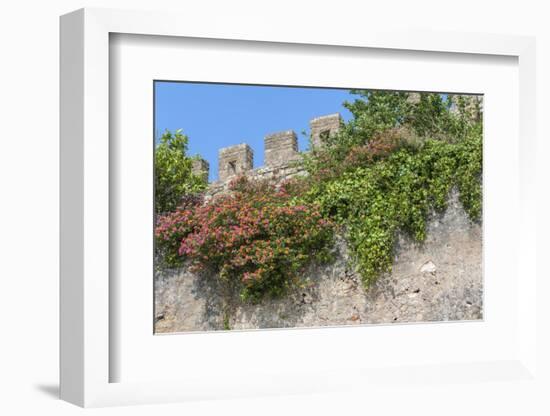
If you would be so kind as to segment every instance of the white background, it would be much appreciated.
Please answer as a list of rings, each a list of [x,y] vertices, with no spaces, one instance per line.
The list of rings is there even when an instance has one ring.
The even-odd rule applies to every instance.
[[[0,345],[0,413],[5,414],[74,414],[83,410],[57,400],[58,332],[58,15],[86,6],[179,10],[194,15],[222,14],[238,23],[239,19],[249,18],[260,22],[265,18],[280,21],[282,31],[287,25],[300,26],[315,23],[337,31],[338,26],[380,24],[387,19],[391,24],[447,30],[538,35],[538,77],[539,189],[541,193],[539,212],[549,212],[549,128],[545,120],[550,112],[550,105],[545,99],[550,91],[550,32],[548,27],[549,13],[543,9],[544,2],[522,1],[377,1],[300,2],[294,1],[247,2],[236,0],[216,3],[205,1],[185,4],[181,1],[71,1],[54,0],[5,3],[0,11],[1,47],[0,51],[2,143],[0,154],[0,175],[3,193],[0,219],[1,251],[1,292],[2,341]],[[314,396],[266,398],[171,405],[92,410],[100,414],[270,414],[331,414],[335,413],[412,414],[546,414],[550,412],[543,392],[504,383],[493,384],[482,393],[475,386],[459,383],[435,386],[428,390],[409,386],[387,385],[387,393],[372,397],[368,392],[348,394],[344,392]],[[549,375],[547,354],[550,350],[547,321],[539,323],[543,349],[539,355],[539,366]],[[540,218],[539,235],[549,235],[548,218]],[[539,237],[540,254],[550,253],[548,243]],[[541,295],[550,293],[548,280],[537,288]],[[548,320],[549,305],[540,303],[540,311]]]

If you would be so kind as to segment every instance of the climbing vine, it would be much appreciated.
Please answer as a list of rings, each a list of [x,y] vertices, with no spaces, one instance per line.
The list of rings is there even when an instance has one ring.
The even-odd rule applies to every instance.
[[[380,273],[391,270],[394,254],[394,247],[398,232],[404,231],[421,243],[426,237],[426,222],[430,211],[445,211],[450,190],[456,186],[460,193],[460,199],[472,220],[479,220],[481,215],[481,136],[475,134],[457,143],[450,143],[434,140],[426,140],[419,146],[403,146],[394,150],[385,157],[369,164],[362,164],[344,171],[341,175],[313,183],[303,198],[320,205],[323,216],[333,220],[342,226],[365,286],[369,285]]]
[[[305,160],[310,175],[299,184],[294,184],[296,200],[304,199],[319,205],[324,216],[339,224],[345,232],[356,265],[366,287],[383,272],[390,271],[393,263],[395,242],[399,232],[407,233],[420,243],[426,238],[426,223],[430,211],[445,211],[450,190],[454,187],[458,188],[460,201],[473,221],[481,220],[482,200],[482,125],[479,101],[476,97],[444,97],[439,94],[413,94],[397,92],[355,91],[359,99],[346,105],[354,117],[338,134],[326,139],[324,147],[312,151]]]

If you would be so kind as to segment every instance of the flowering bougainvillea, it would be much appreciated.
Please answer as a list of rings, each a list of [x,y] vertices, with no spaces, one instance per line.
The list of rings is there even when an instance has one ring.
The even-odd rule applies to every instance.
[[[242,177],[230,184],[230,193],[218,197],[206,204],[184,205],[175,211],[159,218],[156,229],[157,244],[166,262],[174,266],[188,259],[195,271],[208,271],[217,276],[226,286],[238,292],[243,300],[257,301],[264,296],[280,296],[287,289],[299,282],[300,273],[311,261],[325,261],[329,259],[333,236],[333,224],[322,217],[317,204],[295,203],[286,191],[284,186],[277,189],[265,183],[253,183]]]

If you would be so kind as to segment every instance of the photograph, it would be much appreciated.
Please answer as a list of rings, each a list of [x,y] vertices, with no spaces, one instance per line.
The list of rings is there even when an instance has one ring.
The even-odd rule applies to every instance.
[[[483,96],[478,94],[188,82],[155,80],[154,85],[154,215],[152,232],[154,241],[154,334],[385,324],[422,323],[483,320]]]
[[[4,3],[1,26],[4,117],[2,233],[4,340],[0,366],[4,381],[0,415],[82,415],[83,409],[93,409],[93,416],[204,415],[272,416],[356,414],[423,416],[550,416],[550,330],[550,278],[545,260],[550,250],[550,121],[550,28],[546,2],[458,1],[446,6],[433,0],[378,2],[220,1],[24,1]]]

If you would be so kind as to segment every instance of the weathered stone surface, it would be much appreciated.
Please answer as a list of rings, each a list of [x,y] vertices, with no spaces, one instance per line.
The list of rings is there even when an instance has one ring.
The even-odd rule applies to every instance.
[[[421,100],[421,93],[411,92],[408,97],[407,100],[410,104],[418,104]]]
[[[298,143],[296,133],[292,130],[280,132],[271,134],[266,136],[264,140],[264,166],[269,167],[278,166],[287,164],[291,161],[299,158],[298,147]]]
[[[310,120],[310,124],[311,144],[312,148],[320,147],[322,144],[322,140],[324,136],[332,136],[338,132],[341,126],[342,119],[339,113],[335,113],[315,118]]]
[[[267,135],[264,140],[264,166],[255,170],[251,176],[261,178],[261,172],[268,172],[275,167],[284,169],[295,161],[299,161],[301,157],[298,147],[298,142],[296,134],[292,129]],[[243,143],[219,149],[218,154],[218,181],[212,183],[210,187],[214,188],[212,194],[218,193],[231,179],[238,175],[244,174],[248,175],[253,169],[253,151],[251,147]],[[320,146],[324,135],[331,136],[338,132],[342,123],[342,119],[339,113],[335,113],[311,119],[310,123],[312,147]],[[201,163],[197,161],[193,166],[193,170],[202,174],[209,169],[207,162]]]
[[[420,267],[420,272],[425,273],[435,273],[437,270],[437,268],[435,264],[430,260],[429,260]]]
[[[457,192],[452,192],[449,201],[449,206],[444,214],[433,214],[429,221],[427,238],[423,245],[418,245],[405,236],[400,237],[396,247],[396,256],[392,273],[380,277],[369,289],[365,290],[358,275],[350,263],[346,245],[341,238],[334,247],[337,252],[336,261],[329,265],[311,267],[304,276],[304,287],[294,291],[282,299],[268,300],[256,305],[235,305],[229,324],[232,329],[245,329],[324,326],[483,319],[482,254],[481,225],[471,222],[458,201]],[[214,276],[197,276],[184,269],[177,272],[158,274],[155,279],[155,314],[160,317],[155,326],[157,332],[201,331],[223,329],[222,299]]]
[[[248,171],[245,176],[252,181],[266,181],[276,186],[293,177],[305,175],[307,174],[299,159],[297,159],[292,163],[288,163],[283,165],[275,166],[262,167]],[[228,191],[230,180],[218,181],[210,183],[205,196],[206,201]]]
[[[226,181],[239,174],[244,174],[253,168],[253,149],[248,145],[244,143],[242,144],[236,145],[219,149],[218,154],[218,173],[220,181]]]
[[[192,160],[192,174],[201,177],[206,181],[208,180],[209,172],[209,162],[201,158],[197,158]]]
[[[482,118],[483,110],[483,95],[462,95],[450,95],[451,101],[451,112],[456,113],[459,111],[460,102],[462,103],[465,114],[472,120],[477,122]]]

